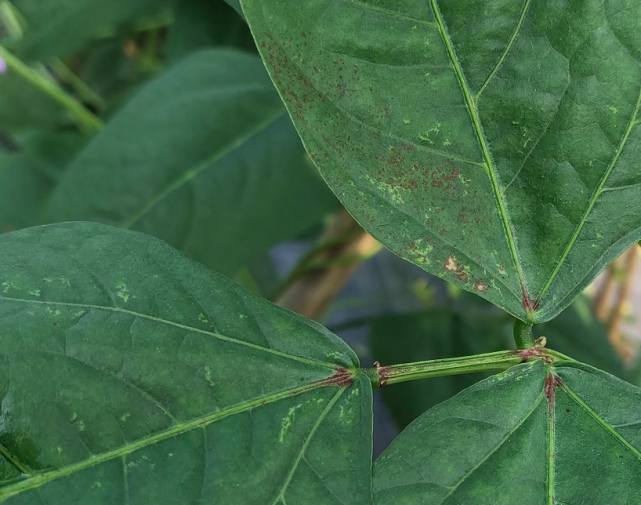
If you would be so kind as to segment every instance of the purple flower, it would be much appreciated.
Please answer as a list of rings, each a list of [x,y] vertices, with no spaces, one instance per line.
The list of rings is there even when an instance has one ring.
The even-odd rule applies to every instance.
[[[4,74],[7,70],[7,64],[5,60],[0,56],[0,74]]]

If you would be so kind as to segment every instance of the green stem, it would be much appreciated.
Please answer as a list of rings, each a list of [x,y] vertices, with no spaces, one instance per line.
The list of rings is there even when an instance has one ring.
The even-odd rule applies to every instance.
[[[514,327],[514,337],[516,345],[518,349],[528,349],[535,346],[536,342],[532,331],[533,325],[532,323],[526,323],[519,320],[515,320]]]
[[[102,110],[106,108],[105,101],[80,78],[59,59],[55,59],[52,63],[52,68],[61,80],[73,87],[77,94],[82,100],[95,106],[97,109]]]
[[[520,350],[502,351],[465,357],[451,358],[406,364],[363,369],[363,373],[369,377],[372,383],[373,387],[377,388],[403,382],[438,377],[492,371],[503,371],[531,359],[541,359],[544,355],[546,359],[557,360],[571,360],[564,355],[542,348],[536,355]]]
[[[19,40],[23,35],[23,30],[21,21],[19,18],[19,14],[13,5],[9,1],[5,0],[0,2],[0,20],[2,20],[4,26],[9,35],[12,40]]]
[[[104,123],[96,116],[86,109],[83,105],[73,98],[65,93],[55,82],[44,77],[21,61],[5,48],[0,45],[0,55],[5,61],[10,69],[14,71],[24,79],[48,95],[54,100],[64,106],[76,120],[82,128],[90,132],[101,129]]]

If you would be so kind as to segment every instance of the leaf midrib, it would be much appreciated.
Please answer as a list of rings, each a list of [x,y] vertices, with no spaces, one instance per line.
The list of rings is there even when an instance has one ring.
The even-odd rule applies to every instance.
[[[459,63],[451,41],[449,37],[436,0],[430,0],[434,15],[437,22],[440,35],[446,48],[461,88],[482,152],[486,167],[491,183],[506,237],[523,293],[523,297],[529,297],[527,286],[521,266],[515,242],[511,232],[511,228],[502,194],[499,187],[496,172],[482,128],[477,109]]]
[[[219,340],[247,347],[284,358],[304,363],[309,365],[322,367],[332,370],[337,370],[340,365],[315,360],[282,352],[275,349],[264,347],[248,342],[217,333],[212,332],[199,328],[168,320],[142,313],[129,310],[116,306],[104,306],[87,304],[23,299],[0,296],[0,301],[39,305],[96,310],[119,313],[179,328],[184,330],[209,336]]]
[[[111,451],[87,459],[78,463],[52,471],[37,475],[15,484],[0,488],[0,499],[5,499],[18,494],[70,475],[91,467],[119,457],[123,457],[146,447],[180,435],[197,428],[203,428],[221,419],[293,396],[323,387],[337,387],[333,385],[328,385],[323,381],[317,381],[312,383],[258,398],[249,402],[216,412],[173,427],[164,431]],[[341,386],[334,398],[337,399],[347,388]]]

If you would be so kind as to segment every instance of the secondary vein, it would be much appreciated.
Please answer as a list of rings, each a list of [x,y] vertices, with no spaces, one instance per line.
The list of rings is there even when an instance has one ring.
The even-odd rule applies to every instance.
[[[153,198],[143,205],[141,209],[121,224],[122,228],[128,229],[135,225],[141,218],[160,202],[183,185],[197,176],[203,171],[210,167],[225,156],[245,143],[250,139],[265,130],[286,113],[285,108],[279,108],[275,113],[270,115],[263,121],[259,123],[247,133],[238,137],[232,142],[225,146],[199,165],[182,173],[182,175],[172,182],[164,189]]]
[[[500,58],[475,97],[475,103],[477,103],[480,96],[494,77],[503,63],[510,51],[520,31],[532,0],[526,0],[524,4],[517,24],[505,49]]]
[[[605,429],[620,443],[636,456],[641,463],[641,452],[616,431],[612,426],[603,419],[586,403],[569,387],[564,383],[562,387],[571,398],[576,403],[581,407],[600,425]]]
[[[19,299],[0,296],[0,301],[21,303],[38,305],[53,306],[76,308],[91,310],[98,310],[125,314],[182,329],[188,331],[202,334],[210,336],[219,340],[247,347],[267,353],[276,355],[280,357],[330,369],[335,370],[338,365],[331,364],[285,353],[277,350],[261,346],[248,342],[198,328],[153,316],[128,310],[117,306],[111,307],[86,304],[48,301]]]
[[[540,301],[547,292],[556,278],[575,244],[596,202],[604,190],[604,187],[616,164],[624,148],[637,120],[638,113],[641,107],[641,90],[640,90],[635,109],[631,117],[625,133],[612,160],[594,193],[585,212],[565,248],[555,268],[537,298]]]
[[[426,20],[410,16],[403,15],[388,9],[371,5],[358,0],[341,0],[345,3],[349,3],[360,7],[366,10],[381,13],[393,18],[410,21],[419,24],[421,24],[433,27],[437,27],[436,23],[431,22]]]
[[[511,429],[507,431],[500,441],[475,465],[461,478],[439,502],[439,505],[443,504],[460,486],[470,476],[477,470],[497,451],[506,443],[509,439],[531,416],[539,406],[545,397],[544,391],[542,392],[534,404],[517,422]]]
[[[347,388],[341,388],[334,396],[322,412],[312,428],[298,454],[286,478],[277,495],[271,505],[276,505],[280,500],[285,501],[285,494],[304,455],[316,432],[330,411]]]

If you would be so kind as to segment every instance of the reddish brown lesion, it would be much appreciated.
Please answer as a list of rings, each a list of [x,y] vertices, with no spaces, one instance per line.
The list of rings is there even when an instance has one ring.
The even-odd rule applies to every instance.
[[[530,297],[527,290],[524,286],[522,289],[522,304],[524,308],[528,312],[533,312],[538,310],[540,304],[540,300],[535,300]]]
[[[554,411],[556,389],[559,387],[563,387],[563,383],[559,377],[553,373],[549,373],[546,379],[544,388],[544,392],[546,396],[549,405],[550,415],[553,415]]]
[[[353,382],[354,378],[354,373],[343,367],[339,367],[341,368],[337,368],[332,376],[325,379],[316,383],[319,387],[333,386],[346,387],[350,386]]]
[[[382,365],[377,361],[374,363],[374,367],[379,377],[380,383],[381,388],[387,385],[389,380],[390,372],[391,371],[389,367],[380,366]]]
[[[541,359],[547,364],[551,364],[554,360],[553,356],[551,356],[546,348],[547,340],[545,337],[540,337],[536,342],[536,343],[533,347],[526,349],[517,349],[512,352],[521,358],[521,363],[525,363],[531,359]]]

